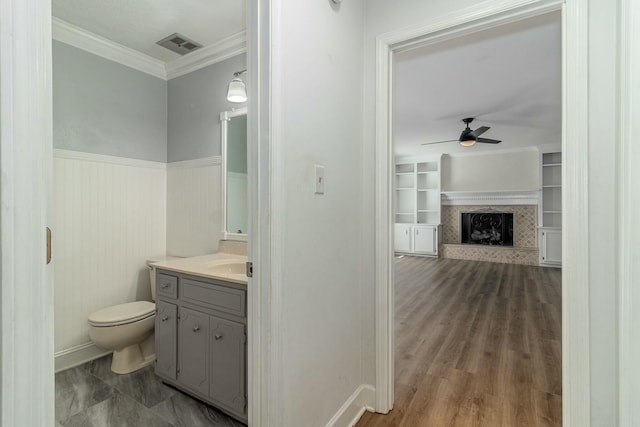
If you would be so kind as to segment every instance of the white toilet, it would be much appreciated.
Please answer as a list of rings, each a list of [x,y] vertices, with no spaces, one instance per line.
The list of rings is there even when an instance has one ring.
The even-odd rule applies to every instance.
[[[142,368],[154,362],[155,358],[154,339],[155,303],[147,301],[138,301],[116,305],[99,310],[89,315],[89,334],[92,341],[99,347],[109,350],[113,350],[113,356],[111,370],[118,374],[127,374]],[[174,257],[164,257],[147,260],[147,264],[149,268],[152,300],[155,301],[155,270],[153,263]]]

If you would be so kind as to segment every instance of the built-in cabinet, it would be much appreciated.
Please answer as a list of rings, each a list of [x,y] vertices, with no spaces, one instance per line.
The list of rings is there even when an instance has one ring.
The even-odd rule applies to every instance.
[[[540,249],[540,264],[548,266],[560,266],[562,262],[562,171],[562,152],[542,152],[540,161],[541,169],[540,173],[541,185],[541,198],[539,206],[539,225],[538,238]]]
[[[243,421],[247,421],[246,405],[247,401],[246,372],[247,368],[246,347],[246,285],[199,277],[158,269],[156,279],[157,292],[156,339],[156,374],[166,382],[218,408]]]
[[[395,164],[394,214],[395,219],[394,236],[394,247],[396,252],[426,255],[438,255],[438,233],[440,222],[441,203],[440,198],[440,158],[434,160],[400,163]]]

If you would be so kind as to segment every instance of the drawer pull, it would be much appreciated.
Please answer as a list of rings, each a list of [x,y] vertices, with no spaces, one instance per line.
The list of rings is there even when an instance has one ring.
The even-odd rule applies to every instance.
[[[214,336],[215,340],[219,340],[223,338],[223,335],[221,334],[217,334]]]
[[[169,284],[165,283],[163,283],[162,285],[161,283],[161,288],[165,289],[169,287]]]
[[[198,332],[200,330],[200,326],[195,326],[193,329],[194,332]]]
[[[165,316],[161,318],[161,321],[164,322],[168,320],[170,318],[167,316]]]

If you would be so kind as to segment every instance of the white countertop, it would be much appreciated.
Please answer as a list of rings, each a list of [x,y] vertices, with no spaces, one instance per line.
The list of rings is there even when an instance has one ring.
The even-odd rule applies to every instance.
[[[246,263],[247,257],[243,255],[224,253],[216,253],[200,256],[155,262],[153,265],[164,270],[173,271],[207,278],[211,278],[241,284],[247,284],[247,278],[245,274],[240,274],[217,272],[211,271],[211,267],[220,264],[224,264],[235,261],[242,263]]]

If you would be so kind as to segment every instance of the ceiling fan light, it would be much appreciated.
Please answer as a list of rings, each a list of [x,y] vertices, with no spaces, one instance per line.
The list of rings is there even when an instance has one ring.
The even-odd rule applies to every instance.
[[[474,139],[471,139],[467,140],[461,140],[459,144],[465,147],[470,147],[476,144],[476,140]]]

